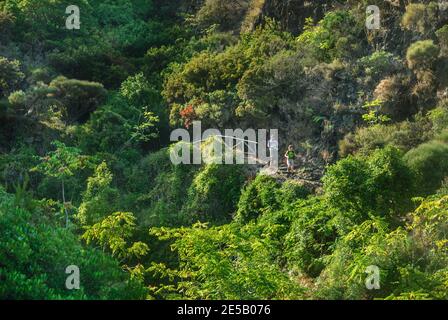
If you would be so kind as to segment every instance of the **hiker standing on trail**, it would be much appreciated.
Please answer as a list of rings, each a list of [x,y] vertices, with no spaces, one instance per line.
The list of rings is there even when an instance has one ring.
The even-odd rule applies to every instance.
[[[270,158],[269,165],[271,167],[277,167],[278,165],[278,142],[276,137],[272,134],[271,135],[267,145],[269,149],[269,154]]]
[[[294,162],[296,158],[296,153],[293,148],[293,145],[289,145],[287,152],[285,153],[285,157],[287,161],[288,173],[294,173]]]

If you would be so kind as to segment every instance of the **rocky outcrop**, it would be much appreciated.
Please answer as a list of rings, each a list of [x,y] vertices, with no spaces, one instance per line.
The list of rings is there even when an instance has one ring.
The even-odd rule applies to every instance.
[[[326,11],[334,6],[335,1],[327,0],[316,1],[294,0],[235,0],[235,5],[239,5],[247,9],[240,23],[235,23],[231,31],[247,31],[252,29],[263,22],[265,18],[272,18],[278,22],[284,29],[298,35],[303,28],[305,23],[305,19],[311,17],[315,22],[322,18]],[[184,12],[193,13],[197,13],[206,4],[207,0],[184,0],[181,7]],[[211,1],[222,1],[226,3],[227,7],[233,7],[227,0],[208,0]]]
[[[315,22],[321,19],[325,13],[335,1],[323,0],[316,2],[317,1],[294,0],[265,0],[262,11],[259,17],[259,22],[268,17],[273,18],[280,23],[282,27],[290,31],[295,34],[299,34],[303,28],[305,23],[305,18],[312,17]]]

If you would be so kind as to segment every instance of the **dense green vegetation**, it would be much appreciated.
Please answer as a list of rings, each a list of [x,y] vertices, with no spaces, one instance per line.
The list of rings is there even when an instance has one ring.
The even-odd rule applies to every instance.
[[[0,0],[0,299],[448,299],[448,11],[433,1],[341,1],[337,7],[330,1],[297,1],[297,7],[286,8],[281,0],[172,0],[74,0],[80,9],[81,29],[68,30],[65,26],[67,4],[60,0]],[[302,166],[324,172],[311,182],[299,176],[261,175],[251,165],[174,165],[170,160],[170,131],[180,127],[188,128],[199,119],[203,128],[278,128],[281,151],[292,143],[306,160]],[[377,3],[383,16],[381,30],[365,29],[366,6]],[[381,289],[369,290],[365,284],[367,266],[379,266]],[[66,289],[67,266],[78,265],[81,277],[79,290]]]

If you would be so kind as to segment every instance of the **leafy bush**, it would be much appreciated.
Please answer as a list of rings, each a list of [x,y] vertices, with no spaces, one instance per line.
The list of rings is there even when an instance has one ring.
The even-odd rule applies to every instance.
[[[404,28],[426,35],[432,30],[437,23],[438,16],[437,15],[438,10],[437,3],[432,1],[428,4],[418,3],[412,3],[406,6],[406,11],[402,18],[402,24]]]
[[[138,282],[131,280],[129,276],[123,272],[116,261],[95,249],[83,247],[76,236],[70,230],[61,228],[46,219],[40,208],[33,212],[29,212],[14,205],[13,196],[7,195],[0,186],[0,234],[2,245],[0,249],[0,258],[2,262],[0,290],[0,298],[6,299],[141,299],[146,296],[145,290]],[[71,265],[79,266],[81,277],[79,290],[65,290],[65,281],[68,276],[65,272],[66,268]]]
[[[402,68],[401,63],[398,57],[391,53],[386,51],[376,51],[369,56],[364,57],[358,60],[359,66],[362,71],[369,79],[369,81],[375,82],[375,83],[387,76],[388,76],[396,72]]]
[[[406,57],[409,68],[417,70],[422,69],[432,69],[438,57],[440,49],[436,46],[432,40],[425,40],[423,41],[418,41],[412,44],[407,50]]]
[[[310,46],[320,61],[330,62],[336,59],[343,59],[352,56],[357,56],[362,52],[360,44],[361,38],[361,26],[355,17],[349,11],[341,10],[328,12],[318,25],[314,27],[312,19],[307,21],[304,32],[298,38],[299,44],[304,44]]]
[[[0,98],[7,96],[7,95],[15,90],[18,86],[25,76],[20,69],[20,65],[19,61],[15,60],[11,61],[4,57],[0,57]]]
[[[177,227],[191,223],[192,215],[195,216],[196,212],[191,212],[183,209],[187,202],[189,195],[188,191],[198,171],[199,166],[187,165],[173,165],[170,160],[170,149],[166,148],[153,153],[142,159],[140,163],[132,168],[127,174],[126,189],[130,191],[124,203],[130,202],[129,206],[134,208],[139,219],[139,225],[144,226],[166,226]]]
[[[153,113],[157,118],[157,124],[154,125],[162,138],[169,135],[168,121],[169,117],[165,103],[162,100],[159,89],[154,87],[145,77],[142,72],[135,75],[130,77],[129,77],[121,84],[120,91],[120,95],[124,97],[130,105],[134,106],[138,109]],[[165,138],[160,142],[165,143]]]
[[[286,181],[281,184],[281,188],[278,191],[277,196],[279,204],[284,208],[300,199],[304,199],[311,194],[310,190],[305,187],[303,183],[292,180],[290,181]]]
[[[318,289],[317,297],[328,299],[370,299],[374,298],[395,299],[446,299],[446,282],[447,272],[446,265],[447,257],[446,252],[440,244],[446,242],[446,220],[447,196],[439,198],[425,200],[416,211],[409,215],[409,221],[404,228],[398,228],[392,231],[382,220],[369,220],[358,226],[338,242],[333,253],[327,260],[327,266],[317,281]],[[380,290],[367,290],[365,284],[366,275],[365,271],[367,266],[378,266],[380,273]]]
[[[215,24],[219,26],[221,30],[229,30],[236,29],[242,22],[245,14],[249,6],[250,0],[236,1],[232,0],[228,1],[224,0],[206,0],[201,8],[196,15],[197,23],[205,28]]]
[[[432,139],[434,135],[435,124],[436,118],[432,121],[425,117],[416,116],[414,121],[407,121],[391,124],[378,124],[366,127],[359,128],[353,133],[348,134],[339,144],[339,156],[344,157],[350,154],[358,154],[369,155],[375,150],[383,148],[387,146],[393,146],[405,152],[419,145]]]
[[[89,114],[95,110],[98,106],[104,102],[107,94],[102,84],[72,79],[68,79],[64,77],[58,77],[51,82],[49,86],[54,90],[54,96],[62,103],[63,112],[69,121],[84,121],[88,118]]]
[[[236,208],[237,204],[245,178],[244,170],[243,166],[235,165],[237,166],[221,165],[212,164],[210,165],[205,165],[196,175],[191,185],[188,189],[188,197],[185,205],[183,209],[190,222],[194,222],[199,221],[203,222],[207,221],[213,223],[224,223],[229,221]]]
[[[49,65],[58,72],[71,78],[80,79],[84,79],[96,82],[100,82],[106,86],[115,88],[119,86],[121,82],[127,78],[132,68],[128,65],[116,62],[119,57],[119,53],[115,50],[99,36],[95,36],[87,44],[80,40],[72,39],[69,38],[61,42],[62,50],[55,51],[49,54]]]
[[[439,133],[443,130],[447,128],[448,128],[448,100],[443,100],[438,106],[438,107],[430,111],[428,114],[429,119],[431,120],[434,132]]]
[[[411,172],[402,159],[402,154],[396,148],[390,147],[386,147],[385,149],[376,151],[367,158],[357,157],[350,156],[329,167],[323,179],[324,185],[325,195],[332,207],[337,208],[344,212],[353,224],[359,224],[371,214],[386,216],[393,216],[399,213],[404,213],[410,206],[410,199],[413,193],[414,178]]]
[[[436,31],[436,35],[438,39],[439,47],[440,45],[442,55],[447,56],[448,54],[448,25],[446,25]]]
[[[240,222],[246,223],[257,218],[265,212],[279,209],[279,204],[277,194],[280,188],[280,184],[272,177],[263,175],[258,175],[255,179],[246,186],[242,193],[238,203],[238,210],[235,219]]]
[[[93,112],[87,122],[80,126],[76,127],[75,136],[79,143],[82,149],[89,153],[93,154],[102,152],[112,154],[120,153],[125,160],[125,151],[129,151],[128,157],[135,157],[135,153],[141,152],[141,145],[137,139],[141,125],[147,121],[144,115],[144,110],[128,103],[122,96],[115,94],[108,99],[106,103]],[[154,125],[157,123],[150,120],[150,124]],[[129,147],[134,147],[131,151]]]
[[[77,218],[82,225],[92,225],[97,223],[102,220],[108,215],[116,211],[118,206],[119,194],[118,190],[111,186],[113,176],[104,161],[103,163],[96,167],[94,175],[87,180],[87,187],[78,210]]]
[[[248,69],[238,84],[238,94],[245,103],[239,106],[238,113],[241,115],[248,114],[256,117],[259,121],[275,111],[281,114],[290,114],[294,111],[287,107],[292,103],[302,100],[305,93],[307,84],[301,55],[297,54],[293,52],[284,50],[278,53],[266,61],[261,65],[254,65]],[[301,110],[294,110],[295,113]],[[277,86],[280,82],[282,86]]]
[[[375,98],[381,102],[380,109],[381,113],[389,116],[393,119],[399,120],[407,118],[417,111],[411,103],[409,89],[409,79],[402,75],[392,75],[394,76],[387,77],[381,80],[375,89],[374,94]]]
[[[421,145],[416,148],[409,151],[405,156],[405,160],[409,166],[414,170],[418,178],[417,180],[417,184],[419,192],[424,195],[428,195],[437,190],[441,185],[443,180],[448,174],[448,145],[447,143],[435,140]]]
[[[13,108],[20,108],[25,106],[26,100],[26,94],[21,90],[17,91],[16,91],[10,94],[8,98],[8,102],[10,103]]]
[[[2,40],[6,40],[9,36],[13,28],[14,22],[14,17],[11,13],[1,10],[0,11],[0,30],[2,30],[2,34],[0,35],[0,39]]]
[[[236,115],[238,106],[242,100],[237,93],[239,82],[252,76],[255,69],[262,64],[262,56],[267,60],[279,52],[292,46],[292,36],[281,31],[275,23],[271,23],[259,28],[252,33],[242,35],[239,42],[235,45],[216,52],[209,50],[204,50],[196,54],[187,63],[176,65],[171,71],[164,84],[163,95],[170,105],[170,120],[172,124],[185,124],[185,119],[181,119],[181,113],[192,109],[199,112],[204,123],[208,125],[225,125],[225,121]]]
[[[271,241],[267,239],[259,238],[258,231],[252,224],[241,228],[240,225],[231,223],[223,226],[209,228],[203,224],[196,224],[190,228],[170,229],[153,229],[149,231],[161,239],[174,241],[173,247],[178,255],[179,259],[179,267],[175,269],[170,269],[164,264],[153,264],[150,270],[164,279],[173,279],[166,285],[162,284],[155,288],[158,295],[162,298],[172,298],[187,297],[191,299],[287,299],[303,297],[304,291],[300,285],[290,280],[288,276],[274,263],[270,259],[270,254],[274,248]]]
[[[289,233],[285,236],[285,252],[284,254],[287,259],[289,268],[300,273],[304,273],[312,277],[318,276],[325,266],[324,262],[327,255],[331,254],[333,243],[337,236],[337,230],[333,218],[337,215],[337,211],[331,208],[324,199],[315,197],[308,200],[296,202],[292,207],[287,209],[294,212],[294,216]]]
[[[122,261],[126,259],[129,261],[133,258],[140,258],[146,255],[149,249],[145,243],[139,242],[131,242],[136,228],[136,219],[132,213],[128,212],[115,212],[105,218],[99,222],[91,226],[87,227],[85,233],[81,236],[88,244],[93,243],[97,243],[102,248],[111,252],[112,256],[116,257]]]

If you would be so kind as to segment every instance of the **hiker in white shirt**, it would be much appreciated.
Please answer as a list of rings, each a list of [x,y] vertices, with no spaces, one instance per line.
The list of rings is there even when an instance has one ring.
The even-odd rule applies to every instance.
[[[272,167],[276,167],[278,164],[278,151],[279,145],[277,139],[272,134],[268,143],[269,152],[270,160],[269,165]]]

